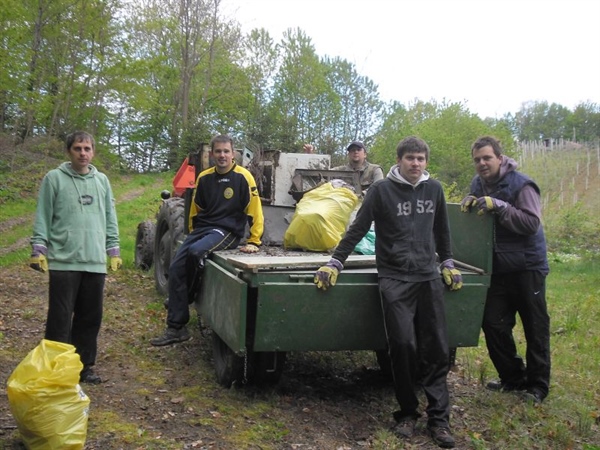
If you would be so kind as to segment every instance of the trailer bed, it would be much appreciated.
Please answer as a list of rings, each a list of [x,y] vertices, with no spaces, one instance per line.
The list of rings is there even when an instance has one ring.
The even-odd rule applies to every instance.
[[[237,250],[215,251],[206,262],[200,295],[196,307],[204,323],[213,330],[215,363],[218,378],[224,386],[233,379],[239,380],[241,368],[256,366],[257,373],[267,374],[272,368],[259,368],[266,359],[274,366],[280,367],[282,355],[291,351],[341,351],[364,350],[385,351],[387,345],[380,302],[378,279],[375,256],[353,254],[347,259],[334,287],[326,290],[318,289],[314,283],[315,271],[330,260],[331,254],[287,250],[280,247],[264,245],[257,254],[246,254]],[[493,237],[493,222],[491,217],[460,213],[459,205],[449,205],[451,234],[454,257],[469,267],[459,267],[463,276],[463,288],[457,291],[444,291],[450,347],[478,346],[485,299],[491,276]]]
[[[315,269],[327,263],[332,257],[327,254],[304,252],[291,252],[275,247],[271,247],[256,254],[245,254],[238,251],[232,251],[228,250],[215,252],[213,259],[230,265],[233,267],[244,270],[249,270],[253,272],[271,270],[308,270]],[[345,269],[356,268],[376,268],[375,255],[351,255],[344,265]]]

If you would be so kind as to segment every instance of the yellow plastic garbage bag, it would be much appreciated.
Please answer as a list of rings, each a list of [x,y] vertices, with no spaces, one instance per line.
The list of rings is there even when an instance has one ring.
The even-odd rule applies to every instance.
[[[292,220],[284,235],[284,247],[290,249],[301,249],[311,251],[328,251],[336,247],[345,233],[351,214],[359,202],[358,197],[349,189],[345,187],[335,187],[333,180],[305,193],[298,203]]]
[[[83,449],[86,440],[88,416],[90,400],[79,385],[79,374],[83,367],[73,345],[43,339],[19,364],[7,380],[7,394],[11,411],[14,417],[26,448],[30,450],[70,450]]]

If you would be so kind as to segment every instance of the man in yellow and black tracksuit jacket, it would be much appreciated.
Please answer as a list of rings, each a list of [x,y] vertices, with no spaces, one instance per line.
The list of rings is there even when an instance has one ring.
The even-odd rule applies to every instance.
[[[206,257],[213,251],[236,248],[244,235],[247,223],[250,227],[250,235],[245,246],[239,249],[247,253],[255,253],[260,245],[264,227],[264,221],[261,203],[254,178],[248,170],[237,165],[233,159],[233,143],[230,137],[221,135],[211,141],[211,155],[216,165],[202,172],[198,177],[189,216],[190,232],[178,250],[169,268],[169,288],[167,327],[165,334],[151,341],[152,345],[161,346],[184,341],[191,337],[185,326],[189,320],[189,306],[195,294],[194,288],[201,275]]]

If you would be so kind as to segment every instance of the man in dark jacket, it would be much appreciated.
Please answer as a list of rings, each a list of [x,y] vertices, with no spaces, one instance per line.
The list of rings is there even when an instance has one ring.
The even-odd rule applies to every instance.
[[[379,165],[371,163],[367,161],[367,150],[364,144],[360,141],[353,141],[348,145],[346,149],[348,156],[348,160],[347,164],[334,167],[330,170],[354,172],[358,174],[359,182],[361,186],[361,193],[356,193],[363,195],[370,186],[375,182],[384,178],[383,169]],[[316,148],[311,144],[304,144],[303,149],[305,153],[314,153]]]
[[[331,170],[338,170],[354,172],[359,174],[359,180],[363,194],[374,182],[384,178],[383,170],[379,165],[367,162],[367,151],[365,145],[359,141],[353,141],[347,146],[348,159],[348,163],[345,165],[335,167]]]
[[[419,415],[417,391],[422,388],[427,398],[427,428],[436,444],[445,448],[452,448],[456,444],[449,430],[449,395],[447,385],[447,376],[449,369],[449,354],[443,285],[439,270],[441,268],[444,281],[453,291],[462,287],[462,276],[453,263],[446,201],[441,184],[429,176],[426,167],[430,151],[426,143],[417,137],[407,137],[397,147],[397,164],[384,179],[371,184],[354,221],[327,264],[316,271],[315,280],[318,288],[325,289],[334,285],[346,259],[374,222],[377,235],[375,250],[382,308],[396,395],[400,410],[393,413],[397,423],[392,431],[401,438],[411,438]],[[442,262],[438,268],[436,252]]]
[[[545,238],[541,220],[540,189],[530,178],[517,171],[516,161],[502,154],[500,142],[492,137],[486,136],[478,139],[472,146],[472,156],[477,173],[471,182],[470,193],[460,204],[464,213],[476,208],[479,214],[492,213],[495,220],[495,234],[493,267],[490,287],[487,294],[483,325],[489,355],[501,379],[487,384],[488,389],[506,392],[511,391],[522,391],[522,395],[526,400],[540,404],[549,393],[550,367],[550,346],[549,331],[550,325],[545,296],[545,279],[549,271],[547,259]],[[515,325],[517,312],[521,318],[527,343],[526,356],[526,366],[518,354],[512,332]]]

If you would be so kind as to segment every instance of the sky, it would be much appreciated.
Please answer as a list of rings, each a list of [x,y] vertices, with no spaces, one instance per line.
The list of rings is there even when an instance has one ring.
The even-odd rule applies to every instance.
[[[378,85],[380,96],[384,101],[396,100],[408,106],[417,99],[427,101],[462,102],[470,111],[482,117],[501,118],[506,112],[515,113],[528,101],[545,101],[559,104],[572,110],[579,103],[589,101],[600,104],[600,0],[222,0],[221,7],[224,14],[240,23],[245,34],[255,28],[265,28],[278,43],[285,30],[299,28],[310,38],[318,56],[340,57],[354,64],[358,73],[369,78]]]

